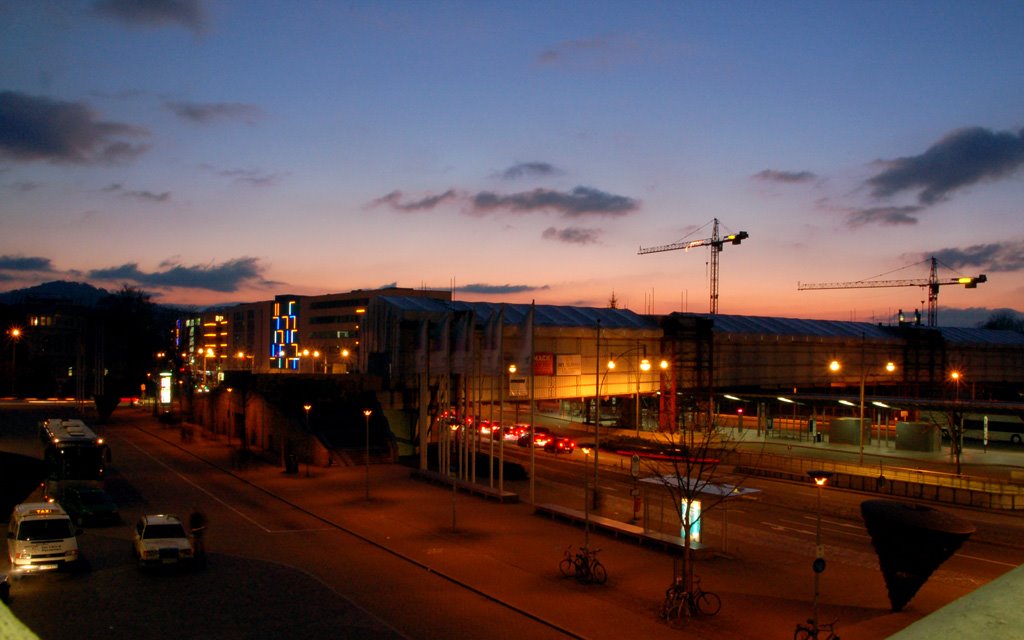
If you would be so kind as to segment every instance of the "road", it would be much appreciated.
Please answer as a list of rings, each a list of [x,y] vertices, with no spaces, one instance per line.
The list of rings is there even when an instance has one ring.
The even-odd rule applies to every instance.
[[[339,522],[343,504],[319,499],[301,509],[162,440],[122,422],[103,430],[115,454],[107,487],[122,509],[124,526],[87,529],[79,542],[92,570],[85,572],[26,576],[13,582],[11,610],[43,639],[113,636],[129,638],[206,637],[229,638],[333,638],[339,635],[364,638],[446,637],[455,629],[466,637],[492,636],[495,625],[516,637],[566,637],[546,625],[450,581],[349,532]],[[141,513],[176,513],[185,516],[194,508],[200,508],[210,520],[207,542],[211,560],[202,571],[144,572],[137,569],[130,554],[130,526]],[[5,421],[3,445],[24,451],[24,436],[43,415],[30,412]],[[459,611],[458,622],[436,613],[441,611]],[[0,572],[8,570],[6,554]]]
[[[793,623],[807,616],[816,514],[816,492],[803,484],[751,479],[749,485],[762,490],[758,497],[708,513],[704,539],[724,553],[700,565],[704,585],[723,594],[723,613],[710,621],[693,621],[691,636],[657,622],[655,613],[672,563],[664,554],[602,538],[610,581],[599,591],[565,583],[556,573],[557,560],[567,544],[582,542],[579,530],[530,516],[528,505],[498,505],[460,495],[449,503],[444,490],[407,486],[408,472],[390,465],[371,466],[372,500],[363,500],[364,469],[313,469],[313,477],[287,476],[274,469],[230,468],[227,454],[218,460],[198,453],[225,451],[224,445],[200,440],[184,447],[175,433],[126,411],[104,430],[114,452],[109,488],[124,509],[125,526],[87,529],[80,543],[93,569],[87,573],[32,576],[16,582],[11,609],[44,639],[107,635],[137,638],[188,636],[236,638],[403,637],[619,637],[628,631],[641,637],[791,638]],[[860,493],[825,490],[823,532],[830,567],[822,577],[823,610],[841,619],[844,639],[883,637],[1023,562],[1021,519],[1003,514],[954,510],[979,526],[979,533],[930,578],[905,612],[891,615],[875,556],[859,518]],[[129,525],[139,513],[172,511],[185,515],[196,506],[209,517],[209,566],[200,572],[162,573],[137,571],[129,553]],[[557,456],[537,450],[537,500],[582,507],[582,454]],[[602,514],[627,521],[632,511],[628,467],[608,455],[601,469]],[[10,447],[35,432],[0,410],[0,448]],[[524,460],[529,451],[512,446],[506,455]],[[518,482],[507,487],[526,497],[529,483]]]

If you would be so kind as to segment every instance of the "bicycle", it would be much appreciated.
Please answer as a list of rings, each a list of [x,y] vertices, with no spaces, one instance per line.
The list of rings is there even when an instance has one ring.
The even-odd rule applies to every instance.
[[[671,621],[679,621],[685,617],[699,615],[712,616],[717,614],[721,608],[721,599],[716,593],[704,590],[700,585],[700,577],[693,577],[693,591],[687,591],[683,580],[677,580],[667,588],[661,610],[661,617]]]
[[[794,632],[794,640],[840,640],[840,638],[835,632],[835,625],[838,620],[834,620],[830,623],[822,623],[815,625],[814,619],[808,619],[806,625],[798,623]],[[821,633],[827,631],[827,635],[822,636]]]
[[[559,567],[562,574],[567,577],[574,577],[582,583],[589,583],[604,584],[607,579],[607,572],[603,564],[598,560],[596,556],[600,549],[590,549],[584,546],[579,547],[579,551],[573,553],[571,545],[566,551],[563,558],[560,562]]]

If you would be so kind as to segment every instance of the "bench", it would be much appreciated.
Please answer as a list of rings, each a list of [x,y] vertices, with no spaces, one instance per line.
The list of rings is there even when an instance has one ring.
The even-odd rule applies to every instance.
[[[456,489],[465,493],[478,495],[504,503],[518,503],[519,495],[513,492],[503,491],[484,485],[454,479],[444,474],[429,470],[416,469],[411,472],[412,478],[452,487],[453,481]]]
[[[567,521],[577,525],[584,525],[588,522],[595,531],[603,531],[612,535],[616,538],[623,536],[634,539],[641,545],[648,544],[670,552],[680,550],[685,546],[682,537],[665,534],[659,532],[646,530],[642,527],[602,516],[593,514],[586,514],[582,511],[552,504],[537,504],[535,508],[535,513]],[[702,552],[705,548],[702,544],[691,541],[690,548],[695,552]]]

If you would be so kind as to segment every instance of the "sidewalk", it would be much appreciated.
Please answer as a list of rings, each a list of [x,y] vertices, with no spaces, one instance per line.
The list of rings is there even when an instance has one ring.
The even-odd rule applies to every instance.
[[[580,638],[728,638],[738,640],[791,639],[795,624],[810,617],[813,591],[809,560],[812,549],[792,549],[770,531],[729,530],[739,553],[698,561],[696,569],[704,587],[721,595],[723,606],[717,617],[689,619],[683,628],[673,628],[657,618],[662,597],[673,576],[673,555],[591,532],[590,546],[601,548],[600,557],[610,574],[606,586],[582,585],[559,574],[558,565],[566,548],[584,543],[581,528],[535,515],[531,504],[502,504],[460,492],[453,503],[451,489],[411,478],[411,469],[398,465],[370,466],[370,501],[364,500],[365,467],[339,467],[300,469],[298,474],[284,474],[280,468],[257,460],[239,469],[236,458],[223,439],[197,437],[181,443],[178,433],[142,416],[137,419],[144,429],[298,507],[317,514],[391,552],[477,592],[546,621]],[[839,619],[838,629],[844,640],[886,638],[946,602],[924,601],[897,615],[890,612],[877,562],[863,554],[837,554],[830,559],[829,572],[822,589],[821,620]],[[872,585],[851,595],[846,585]],[[539,493],[537,503],[547,500]]]

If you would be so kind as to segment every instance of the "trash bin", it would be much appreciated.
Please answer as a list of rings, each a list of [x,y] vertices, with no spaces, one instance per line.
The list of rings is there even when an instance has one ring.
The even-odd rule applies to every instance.
[[[294,474],[298,473],[298,469],[299,465],[297,456],[294,454],[290,454],[286,457],[285,464],[285,473],[290,474]]]

